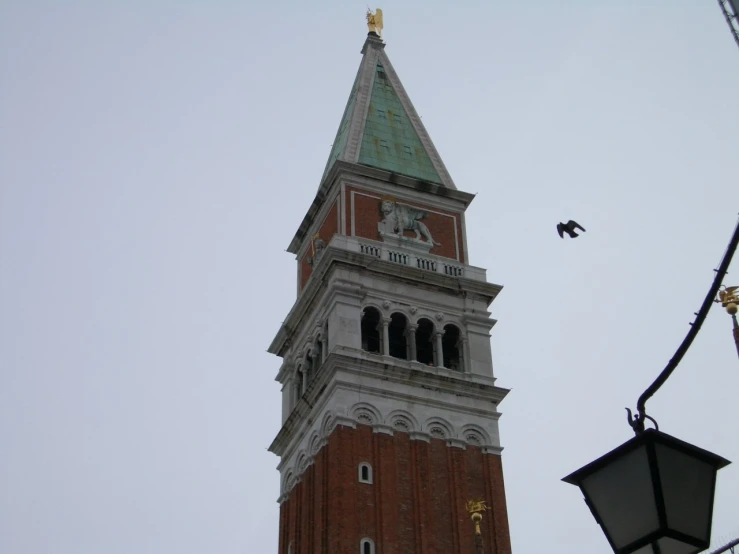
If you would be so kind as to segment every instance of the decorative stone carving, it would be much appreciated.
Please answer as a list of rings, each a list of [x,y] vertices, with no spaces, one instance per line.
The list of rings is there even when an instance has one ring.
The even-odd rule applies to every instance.
[[[313,255],[308,259],[308,264],[312,267],[316,265],[320,259],[326,247],[326,243],[316,234],[312,242],[312,247]]]
[[[296,481],[295,477],[291,474],[290,474],[287,479],[285,484],[285,488],[286,492],[288,492],[293,488],[296,483]]]
[[[404,418],[400,416],[396,416],[392,422],[392,426],[399,431],[408,433],[413,429],[409,421]]]
[[[370,411],[363,410],[358,410],[355,416],[358,422],[362,424],[372,425],[374,422],[374,418]]]
[[[409,313],[410,311],[411,315],[415,315],[417,313],[418,309],[417,307],[413,306],[409,308]]]
[[[416,235],[415,239],[407,239],[415,242],[428,244],[428,246],[440,246],[440,243],[434,241],[432,236],[428,228],[421,220],[427,216],[428,212],[405,205],[398,204],[394,199],[388,198],[382,198],[380,204],[380,209],[383,219],[378,224],[378,230],[383,240],[386,236],[406,238],[402,236],[405,230],[409,230],[414,231]],[[424,242],[421,237],[426,238]]]
[[[429,432],[430,435],[435,438],[446,438],[447,434],[445,429],[442,427],[438,425],[434,425],[430,427]]]
[[[387,310],[388,309],[389,309],[391,305],[390,301],[386,300],[382,303],[383,308]]]
[[[303,452],[300,457],[296,465],[298,469],[298,475],[301,475],[309,465],[308,458]]]
[[[442,320],[444,317],[445,316],[441,313],[438,313],[434,316],[437,321],[442,321]]]

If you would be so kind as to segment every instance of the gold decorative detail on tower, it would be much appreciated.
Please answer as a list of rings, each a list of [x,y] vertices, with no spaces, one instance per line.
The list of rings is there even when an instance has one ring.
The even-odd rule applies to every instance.
[[[374,13],[368,8],[366,15],[367,23],[370,32],[373,32],[379,35],[381,35],[383,27],[383,14],[381,9],[378,7]]]
[[[481,535],[480,523],[482,520],[482,513],[488,509],[484,500],[469,500],[466,506],[467,510],[471,515],[471,518],[475,525],[475,535]]]
[[[320,238],[320,234],[316,233],[313,237],[311,244],[311,257],[309,258],[307,263],[312,267],[317,263],[323,253],[327,243]]]

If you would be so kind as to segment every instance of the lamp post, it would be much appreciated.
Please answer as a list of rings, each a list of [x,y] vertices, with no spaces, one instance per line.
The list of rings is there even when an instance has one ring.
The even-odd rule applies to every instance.
[[[667,380],[691,345],[711,307],[739,242],[739,224],[737,224],[719,269],[688,333],[667,365],[650,387],[639,397],[635,416],[627,407],[629,423],[636,436],[612,451],[568,476],[562,480],[579,487],[596,521],[602,528],[615,554],[695,554],[709,547],[717,470],[729,464],[728,460],[659,431],[658,423],[646,413],[646,402]],[[645,429],[646,420],[653,422],[655,428]]]
[[[739,324],[736,316],[739,304],[739,292],[737,292],[738,286],[734,286],[730,287],[723,287],[718,293],[718,298],[714,301],[722,304],[726,311],[731,317],[733,322],[733,334],[738,356],[739,354]]]

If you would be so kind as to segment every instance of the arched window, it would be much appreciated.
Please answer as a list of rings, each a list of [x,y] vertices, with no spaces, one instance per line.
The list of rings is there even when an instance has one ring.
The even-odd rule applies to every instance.
[[[360,554],[375,554],[375,548],[374,544],[372,540],[368,538],[363,538],[360,542]]]
[[[434,365],[434,347],[433,343],[434,325],[429,319],[424,318],[419,320],[416,332],[416,351],[417,361],[426,365]]]
[[[449,323],[444,328],[444,334],[442,338],[443,362],[444,367],[454,370],[463,371],[462,360],[460,349],[460,331],[458,327]]]
[[[368,352],[377,353],[381,353],[380,328],[380,312],[376,309],[372,307],[368,307],[363,310],[361,325],[362,349]]]
[[[388,331],[389,341],[389,353],[392,357],[404,359],[408,359],[408,352],[406,336],[407,320],[403,314],[399,313],[392,313]]]
[[[363,483],[372,484],[373,482],[372,468],[370,464],[366,463],[360,463],[358,467],[358,472],[359,482]]]

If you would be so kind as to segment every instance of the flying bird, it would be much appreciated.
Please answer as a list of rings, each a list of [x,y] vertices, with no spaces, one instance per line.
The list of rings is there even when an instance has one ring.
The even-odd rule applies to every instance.
[[[564,239],[564,235],[565,231],[572,239],[579,236],[575,229],[579,229],[584,232],[586,232],[586,230],[576,222],[573,220],[569,220],[566,224],[558,223],[557,228],[560,237]]]

